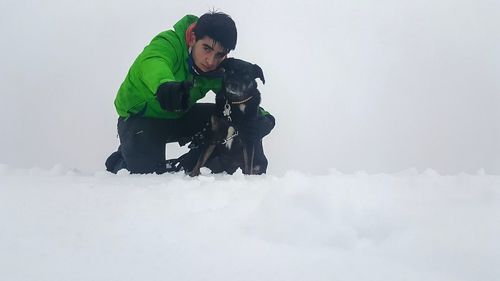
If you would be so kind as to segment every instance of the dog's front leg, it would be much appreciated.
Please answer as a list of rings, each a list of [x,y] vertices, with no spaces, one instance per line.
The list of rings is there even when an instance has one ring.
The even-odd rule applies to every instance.
[[[204,153],[201,154],[195,166],[191,172],[189,174],[190,177],[200,176],[200,170],[214,151],[216,145],[214,144],[212,144],[208,146]]]
[[[245,142],[243,146],[244,165],[244,169],[243,173],[251,175],[255,174],[254,171],[254,163],[253,165],[255,151],[254,144],[252,143]]]

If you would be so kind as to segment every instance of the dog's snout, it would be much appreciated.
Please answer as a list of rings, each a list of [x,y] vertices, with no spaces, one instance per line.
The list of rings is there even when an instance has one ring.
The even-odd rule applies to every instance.
[[[238,96],[243,94],[243,92],[241,88],[237,85],[233,84],[227,84],[225,88],[226,92],[233,95],[237,95]]]

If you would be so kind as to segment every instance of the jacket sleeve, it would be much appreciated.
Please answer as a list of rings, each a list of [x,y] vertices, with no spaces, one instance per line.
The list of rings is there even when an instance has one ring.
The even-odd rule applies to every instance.
[[[271,131],[275,126],[275,117],[268,113],[267,115],[261,116],[258,119],[259,125],[260,127],[259,132],[260,138],[262,138],[270,133]]]
[[[161,38],[155,38],[145,49],[142,54],[139,64],[139,73],[141,81],[142,81],[153,95],[155,94],[160,84],[171,81],[175,81],[174,74],[176,70],[176,65],[178,62],[178,47],[171,43],[170,41],[160,37]]]
[[[263,108],[261,107],[259,107],[258,115],[261,116],[266,116],[271,114]]]

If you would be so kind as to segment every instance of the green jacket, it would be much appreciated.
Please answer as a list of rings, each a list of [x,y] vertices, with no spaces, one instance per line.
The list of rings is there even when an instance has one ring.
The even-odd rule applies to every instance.
[[[186,43],[185,35],[186,31],[190,25],[198,20],[198,17],[191,15],[187,15],[175,24],[173,30],[164,31],[157,35],[135,60],[130,69],[124,81],[119,88],[115,101],[115,106],[119,116],[124,117],[139,113],[145,117],[172,119],[179,118],[183,113],[165,111],[161,109],[160,105],[156,98],[155,94],[160,84],[171,81],[183,81],[187,80],[195,82],[190,92],[190,106],[203,97],[211,90],[218,92],[221,87],[221,79],[211,79],[200,76],[193,77],[188,68],[188,47]]]

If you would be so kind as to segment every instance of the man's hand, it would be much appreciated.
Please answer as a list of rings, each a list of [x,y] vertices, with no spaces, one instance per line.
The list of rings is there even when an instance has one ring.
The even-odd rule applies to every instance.
[[[168,82],[161,84],[158,88],[156,93],[156,97],[162,109],[168,111],[183,111],[187,110],[189,99],[189,92],[192,86],[192,83],[188,81],[184,81],[182,82]]]
[[[259,116],[259,118],[255,120],[247,120],[238,127],[239,131],[243,138],[251,142],[257,141],[261,139],[268,134],[273,128],[275,124],[275,118],[271,115],[264,116]]]

